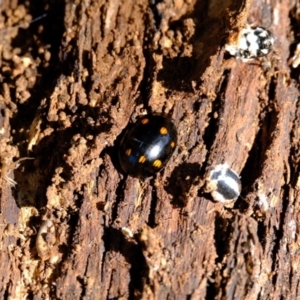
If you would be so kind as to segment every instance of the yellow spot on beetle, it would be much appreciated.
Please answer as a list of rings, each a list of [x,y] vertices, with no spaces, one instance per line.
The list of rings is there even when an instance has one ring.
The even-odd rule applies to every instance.
[[[125,153],[126,153],[127,156],[130,156],[132,151],[130,148],[128,149],[127,149]]]
[[[175,142],[173,140],[170,144],[171,148],[174,148],[175,146]]]
[[[161,127],[160,129],[160,133],[163,135],[167,134],[168,132],[167,128],[165,127]]]
[[[146,161],[146,157],[145,156],[141,156],[139,159],[139,163],[144,163]]]
[[[161,160],[157,160],[159,159],[155,160],[153,163],[153,166],[157,168],[160,168],[162,164]]]
[[[148,123],[149,121],[149,119],[147,118],[145,118],[141,120],[141,123],[144,125]]]

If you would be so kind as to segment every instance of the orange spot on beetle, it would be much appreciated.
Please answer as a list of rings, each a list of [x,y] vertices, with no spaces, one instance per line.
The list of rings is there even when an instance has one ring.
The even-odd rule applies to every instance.
[[[164,135],[168,133],[168,131],[166,127],[161,127],[160,130],[160,134]]]
[[[141,156],[139,159],[139,163],[144,163],[146,161],[146,157],[145,156]]]
[[[162,164],[161,160],[158,160],[158,159],[154,161],[153,164],[154,167],[159,168],[163,165]]]

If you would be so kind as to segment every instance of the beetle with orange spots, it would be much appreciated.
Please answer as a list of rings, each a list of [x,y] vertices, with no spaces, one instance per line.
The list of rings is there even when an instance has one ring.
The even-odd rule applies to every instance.
[[[143,178],[150,177],[164,168],[175,150],[177,143],[177,130],[171,119],[162,115],[154,114],[152,115],[147,115],[140,118],[126,131],[120,143],[118,151],[119,161],[123,171],[134,177]]]

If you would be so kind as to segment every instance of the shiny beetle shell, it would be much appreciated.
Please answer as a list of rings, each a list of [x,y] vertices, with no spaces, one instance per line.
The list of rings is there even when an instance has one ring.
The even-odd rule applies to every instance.
[[[205,191],[211,193],[213,200],[219,202],[226,204],[230,203],[237,199],[241,192],[241,183],[240,176],[236,172],[229,168],[228,164],[220,164],[213,168],[206,179],[206,186]]]
[[[177,143],[177,131],[175,126],[170,119],[162,115],[147,115],[138,119],[125,133],[120,143],[118,153],[119,161],[123,171],[134,177],[143,178],[150,177],[164,168],[175,150]]]

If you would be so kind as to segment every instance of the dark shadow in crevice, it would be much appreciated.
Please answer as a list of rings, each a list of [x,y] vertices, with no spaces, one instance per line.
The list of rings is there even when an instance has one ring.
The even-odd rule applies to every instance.
[[[22,167],[15,171],[15,179],[18,184],[17,186],[16,197],[19,206],[23,206],[32,205],[39,209],[45,206],[47,201],[46,196],[47,187],[51,185],[51,181],[56,169],[61,167],[60,177],[66,182],[71,181],[73,174],[72,167],[66,161],[66,157],[73,143],[79,143],[81,140],[74,141],[73,138],[77,135],[84,137],[91,135],[95,137],[104,132],[109,132],[112,125],[108,119],[102,115],[106,122],[100,122],[100,125],[95,125],[93,121],[89,122],[89,119],[97,118],[98,108],[92,108],[88,106],[78,106],[75,114],[79,116],[73,122],[72,127],[61,130],[59,128],[59,122],[48,122],[47,126],[53,128],[53,133],[41,139],[32,149],[31,156],[35,160],[26,160],[22,162]],[[87,140],[87,147],[94,147],[94,140]],[[73,116],[72,112],[68,113]]]
[[[78,212],[70,211],[68,214],[67,225],[68,223],[68,239],[65,244],[61,244],[58,249],[62,256],[60,261],[56,266],[55,264],[55,268],[50,264],[53,270],[53,274],[52,272],[50,279],[49,277],[49,282],[56,282],[57,278],[58,278],[62,275],[61,272],[65,263],[70,255],[73,247],[72,246],[74,243],[74,239],[76,239],[75,235],[78,227],[79,218],[79,214]],[[51,299],[55,299],[57,295],[56,294],[56,288],[54,288],[50,291],[50,295]],[[74,198],[78,198],[77,199],[82,205],[82,200],[83,200],[82,196],[78,194],[74,194]],[[58,233],[62,235],[62,232]]]
[[[121,231],[111,227],[105,229],[103,240],[104,240],[104,246],[106,250],[103,256],[102,262],[105,260],[106,253],[111,251],[119,253],[123,255],[123,256],[130,265],[130,269],[129,271],[130,275],[129,292],[129,299],[141,299],[142,294],[144,285],[148,278],[149,272],[149,268],[143,253],[142,249],[142,245],[137,244],[134,240],[129,240],[125,238]],[[105,273],[101,275],[105,278]],[[104,271],[102,268],[102,274]]]
[[[172,90],[184,91],[185,92],[191,93],[195,90],[192,85],[192,81],[196,82],[198,86],[201,76],[205,70],[209,65],[211,56],[216,53],[219,46],[216,42],[216,39],[212,39],[206,46],[206,35],[205,24],[210,24],[210,26],[214,26],[215,22],[213,24],[208,18],[208,4],[202,1],[198,1],[192,13],[182,16],[181,19],[170,22],[169,27],[169,32],[173,34],[170,40],[176,41],[176,39],[182,40],[179,47],[173,44],[170,49],[173,54],[165,55],[162,63],[163,67],[158,73],[157,80],[161,82],[165,88]],[[185,28],[185,21],[190,18],[194,21],[194,33],[190,36],[186,36],[186,31],[188,32],[190,29]],[[192,55],[188,55],[184,54],[184,49],[186,43],[192,47]],[[203,47],[204,49],[199,49]]]
[[[271,81],[269,89],[269,97],[270,103],[261,114],[261,118],[259,126],[259,130],[257,133],[251,149],[248,156],[246,163],[240,175],[242,183],[243,189],[241,193],[241,197],[245,198],[247,194],[251,191],[256,180],[261,174],[264,163],[267,158],[266,152],[270,147],[275,136],[273,133],[275,132],[278,121],[278,113],[272,103],[275,96],[275,90],[276,86],[275,81],[274,77]]]
[[[251,149],[249,152],[247,160],[241,173],[240,172],[240,177],[242,185],[242,189],[240,197],[242,199],[246,199],[247,194],[253,189],[256,179],[261,175],[262,162],[266,148],[262,141],[263,132],[262,127],[266,125],[261,125],[259,130],[256,135]],[[247,210],[249,204],[244,201],[236,201],[234,208],[239,209],[241,212]],[[260,121],[263,123],[271,121],[271,116],[266,115],[264,120]],[[262,223],[259,227],[262,229],[263,225]],[[269,145],[271,142],[269,140]]]
[[[22,170],[15,170],[15,179],[18,184],[17,187],[17,193],[16,198],[20,207],[29,205],[41,209],[47,204],[46,193],[47,187],[51,185],[51,179],[56,168],[61,167],[62,169],[60,176],[66,180],[67,180],[72,176],[70,168],[65,162],[64,157],[70,147],[70,142],[75,132],[73,129],[70,128],[64,131],[59,131],[52,135],[46,137],[41,140],[37,147],[34,148],[32,155],[35,159],[22,162]]]
[[[59,60],[59,49],[64,31],[64,16],[65,4],[58,0],[51,0],[50,2],[45,0],[41,1],[36,0],[29,3],[23,0],[18,4],[24,4],[28,9],[28,13],[35,18],[45,14],[45,17],[33,23],[26,29],[20,28],[17,35],[12,42],[12,46],[21,50],[20,56],[28,53],[33,56],[33,60],[39,60],[44,61],[37,68],[37,80],[34,85],[28,90],[32,96],[24,103],[18,103],[15,98],[16,90],[12,87],[11,92],[12,101],[17,104],[17,112],[10,121],[12,132],[16,132],[13,136],[13,143],[19,145],[21,156],[26,156],[26,130],[31,124],[41,103],[41,99],[46,98],[51,94],[57,83],[58,78],[64,71],[63,66]],[[51,54],[50,61],[45,64],[43,53],[38,52],[43,48],[49,47]],[[15,86],[14,81],[17,79],[5,78],[5,81]]]
[[[219,265],[224,261],[224,257],[226,257],[230,250],[230,246],[231,236],[233,229],[231,225],[230,220],[226,218],[223,218],[220,214],[216,214],[215,223],[215,231],[214,235],[215,245],[217,257],[215,261],[215,265]],[[217,277],[221,279],[223,270],[221,269],[226,267],[226,266],[222,266],[222,268],[217,270],[212,274],[211,279],[212,279],[210,283],[207,287],[207,293],[208,299],[214,299],[218,295],[221,288],[218,281],[213,280]],[[223,283],[220,284],[223,286]]]
[[[268,226],[264,221],[258,220],[257,225],[257,235],[260,243],[263,249],[265,249],[266,243],[267,245],[268,231]]]
[[[217,256],[216,261],[216,263],[221,263],[226,255],[229,253],[230,249],[230,237],[233,230],[233,229],[230,223],[230,220],[226,218],[223,218],[220,214],[216,214],[215,223],[215,232],[214,237]]]
[[[74,134],[78,133],[87,140],[86,141],[87,148],[91,148],[95,146],[95,140],[97,136],[103,133],[108,133],[113,126],[113,122],[110,117],[109,113],[101,111],[100,107],[92,107],[88,105],[84,105],[76,104],[76,110],[72,111],[66,108],[65,107],[64,111],[72,120],[72,130],[74,130]],[[59,122],[53,122],[46,124],[49,126],[56,129],[57,132],[59,132],[61,124],[64,129],[64,125]],[[86,137],[91,136],[94,138],[86,139]]]
[[[165,57],[163,61],[163,68],[158,72],[157,80],[163,82],[164,86],[171,90],[178,90],[187,92],[191,93],[194,92],[193,88],[191,83],[194,72],[193,68],[197,64],[197,60],[189,57],[185,57],[167,58]]]
[[[91,51],[83,50],[82,53],[82,68],[88,70],[89,74],[94,74],[93,69],[93,63],[91,55]],[[86,92],[91,90],[93,83],[94,76],[86,76],[85,80],[81,82],[82,86]],[[99,94],[99,91],[95,91],[98,92]]]
[[[209,125],[206,127],[205,132],[203,136],[203,139],[207,149],[210,150],[215,140],[216,133],[218,132],[219,124],[219,118],[214,118],[214,114],[218,114],[216,115],[221,116],[223,115],[223,109],[224,105],[223,104],[225,95],[224,94],[228,86],[229,76],[230,76],[230,72],[229,70],[225,70],[223,76],[223,80],[220,82],[218,90],[216,99],[212,102],[212,109],[210,114],[209,115]],[[208,153],[210,152],[209,150]]]
[[[174,36],[170,39],[176,41],[177,38],[183,41],[178,46],[173,44],[170,51],[175,53],[164,56],[163,63],[163,68],[158,72],[157,80],[162,82],[163,86],[171,90],[183,91],[190,93],[194,93],[194,87],[200,86],[202,82],[200,77],[211,64],[211,58],[225,45],[229,32],[226,26],[226,19],[230,18],[228,17],[229,8],[225,5],[221,5],[217,8],[221,11],[217,15],[212,12],[213,9],[208,1],[198,1],[195,6],[192,12],[185,15],[180,19],[170,23],[169,30]],[[193,20],[193,34],[189,37],[191,29],[188,24],[189,20]],[[185,54],[187,45],[193,49],[191,55]],[[232,12],[237,11],[236,6]],[[240,6],[244,5],[241,2]]]
[[[216,282],[213,281],[213,280],[209,280],[207,281],[206,292],[206,298],[204,298],[208,300],[211,299],[216,299],[216,297],[218,294],[218,287],[216,286]]]
[[[111,218],[110,224],[113,224],[115,220],[118,216],[118,207],[120,203],[124,200],[124,193],[126,184],[127,176],[123,171],[119,163],[117,147],[120,141],[121,136],[118,136],[115,141],[115,145],[110,147],[105,147],[101,153],[99,158],[102,158],[104,163],[100,165],[98,172],[95,177],[96,177],[97,181],[103,180],[103,176],[107,177],[108,173],[106,171],[107,166],[105,163],[106,160],[105,157],[109,157],[112,164],[119,174],[124,174],[119,176],[119,180],[115,192],[116,197],[112,207]],[[103,212],[106,202],[102,202],[102,201],[97,203],[97,208]],[[96,193],[102,192],[97,190]],[[98,181],[96,185],[98,187]]]
[[[109,223],[113,224],[117,218],[118,216],[118,211],[119,205],[122,201],[123,202],[125,196],[124,194],[126,181],[127,177],[124,177],[123,179],[119,181],[116,191],[116,198],[114,203],[113,204],[111,215],[111,222]]]
[[[162,18],[158,8],[157,7],[158,4],[163,2],[163,0],[150,0],[149,6],[152,12],[153,16],[154,22],[156,29],[160,29],[159,28],[161,24],[161,20]]]
[[[123,172],[119,163],[118,156],[115,145],[114,147],[108,147],[103,150],[100,156],[100,157],[104,159],[104,156],[107,155],[109,156],[114,167],[119,173],[120,174],[124,173],[124,176],[120,177],[115,193],[116,197],[112,207],[110,224],[114,223],[118,216],[118,212],[119,204],[124,201],[125,193],[126,181],[128,176]],[[99,177],[101,177],[101,172],[104,171],[105,166],[101,166],[99,172]],[[101,204],[104,208],[105,203]]]
[[[81,292],[79,298],[80,299],[84,299],[84,295],[85,296],[87,291],[86,290],[86,283],[84,279],[85,278],[83,278],[79,276],[76,277],[76,278],[79,283],[81,287]],[[56,294],[52,295],[55,296],[55,295]]]
[[[61,265],[58,265],[55,269],[57,273],[56,275],[57,277],[61,275],[61,268],[64,263],[67,259],[71,252],[70,249],[71,249],[73,244],[74,244],[74,239],[76,239],[75,235],[78,227],[79,219],[79,215],[80,207],[83,202],[83,197],[77,193],[74,193],[74,199],[76,199],[77,204],[80,204],[79,209],[79,210],[75,212],[70,210],[68,213],[67,226],[68,224],[68,239],[65,244],[60,245],[59,248],[60,253],[62,253]]]
[[[153,187],[152,192],[151,202],[149,215],[147,225],[152,228],[154,228],[158,225],[155,220],[156,214],[156,209],[158,201],[157,189],[156,188],[154,183],[154,179],[151,179],[150,185]]]
[[[182,164],[174,168],[168,180],[168,184],[165,187],[165,191],[173,197],[171,203],[174,208],[181,208],[185,207],[189,197],[188,194],[192,185],[196,184],[196,179],[199,175],[200,165],[197,163],[182,163]]]
[[[144,67],[142,79],[139,85],[138,89],[140,93],[136,101],[136,106],[143,105],[143,108],[147,110],[148,113],[152,113],[149,106],[149,97],[151,89],[151,83],[153,80],[153,71],[155,64],[153,54],[150,49],[152,47],[148,45],[148,41],[152,39],[156,31],[152,28],[153,22],[150,15],[145,15],[145,28],[147,28],[144,38],[143,42],[144,44],[143,49],[143,53],[145,60],[145,67]],[[135,83],[132,84],[135,86]]]

